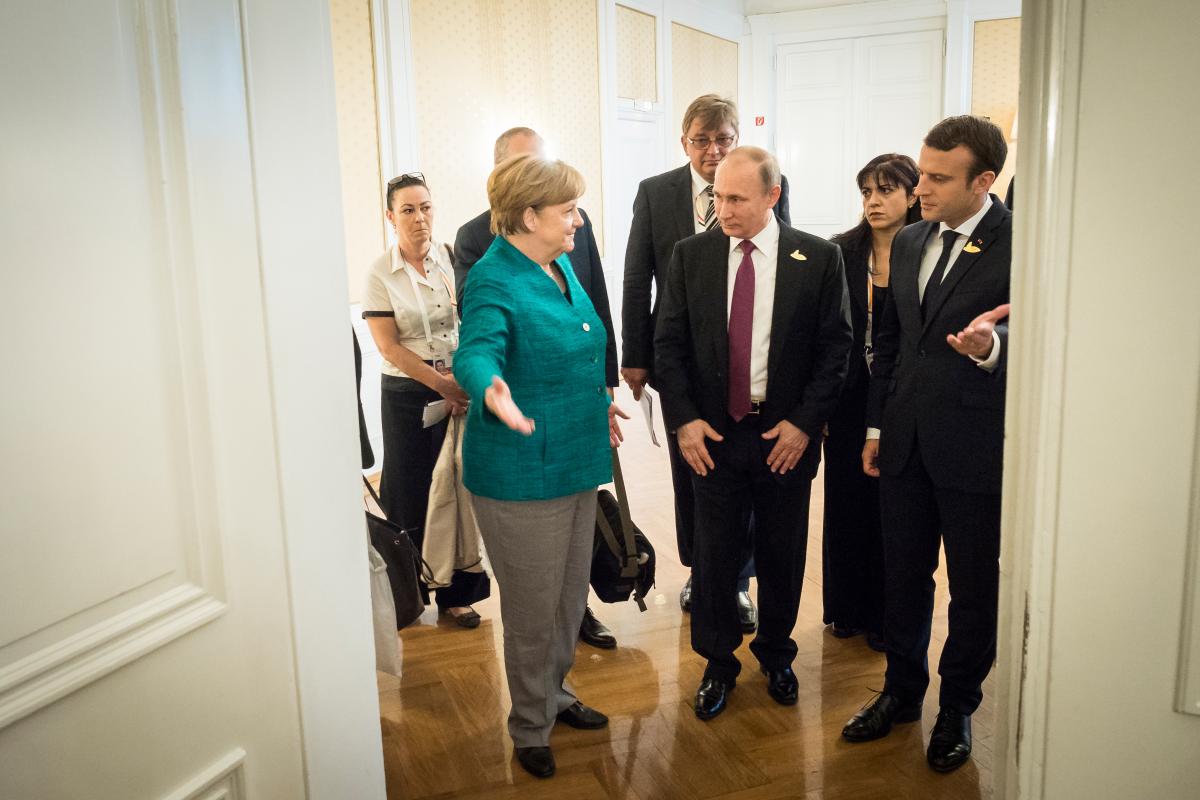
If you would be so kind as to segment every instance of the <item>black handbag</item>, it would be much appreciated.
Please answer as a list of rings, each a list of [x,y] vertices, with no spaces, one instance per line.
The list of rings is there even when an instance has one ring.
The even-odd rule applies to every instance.
[[[387,564],[387,572],[396,610],[397,629],[404,628],[417,620],[424,610],[425,606],[418,577],[427,574],[423,560],[407,531],[384,517],[380,500],[374,488],[364,475],[363,480],[381,515],[373,514],[368,508],[365,512],[371,543]]]
[[[600,600],[606,603],[624,602],[632,595],[642,612],[646,611],[645,597],[655,581],[655,552],[650,542],[631,520],[626,492],[617,451],[613,448],[612,453],[614,484],[617,496],[606,490],[600,490],[597,495],[597,509],[590,582]]]

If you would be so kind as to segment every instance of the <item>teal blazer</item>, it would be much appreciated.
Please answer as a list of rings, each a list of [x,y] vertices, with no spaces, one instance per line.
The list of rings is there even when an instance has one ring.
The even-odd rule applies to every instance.
[[[543,269],[498,235],[482,258],[469,271],[470,292],[464,292],[460,341],[453,363],[455,377],[471,399],[463,445],[463,474],[465,486],[475,494],[499,500],[538,500],[555,498],[591,489],[612,479],[607,409],[610,401],[605,386],[606,330],[564,253],[556,261],[569,287],[565,296]],[[516,404],[536,425],[530,437],[509,429],[486,408],[483,395],[496,375],[508,384]]]

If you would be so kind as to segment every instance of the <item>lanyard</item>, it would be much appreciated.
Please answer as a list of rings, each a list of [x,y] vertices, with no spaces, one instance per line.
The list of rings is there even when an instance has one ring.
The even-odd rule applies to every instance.
[[[415,299],[421,315],[426,342],[432,353],[435,341],[432,332],[430,317],[415,275],[415,270],[403,260],[398,244],[393,253],[393,259],[399,259],[411,285]],[[435,259],[435,269],[447,291],[450,301],[453,330],[453,343],[451,347],[451,352],[456,349],[459,331],[457,308],[457,303],[453,288],[449,281],[443,268]]]

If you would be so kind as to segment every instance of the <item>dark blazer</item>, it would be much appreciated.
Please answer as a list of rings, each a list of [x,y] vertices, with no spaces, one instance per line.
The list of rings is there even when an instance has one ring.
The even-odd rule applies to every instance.
[[[1001,485],[1008,329],[1006,323],[996,327],[1002,345],[1000,363],[991,374],[951,348],[945,337],[966,327],[977,315],[1009,301],[1012,213],[993,195],[993,204],[974,231],[969,243],[980,252],[963,252],[956,258],[926,319],[922,317],[917,277],[925,244],[936,232],[939,224],[924,221],[905,227],[893,240],[889,296],[873,336],[874,355],[867,423],[881,430],[879,465],[882,474],[895,475],[902,471],[918,443],[923,464],[936,487],[972,492],[999,493]]]
[[[855,385],[864,378],[866,371],[865,351],[867,318],[868,314],[867,284],[869,272],[868,258],[870,254],[870,245],[869,240],[865,247],[855,247],[841,246],[843,255],[845,272],[849,293],[851,323],[853,331],[853,342],[847,376],[845,382],[847,386]]]
[[[607,387],[618,386],[618,369],[616,343],[604,273],[590,219],[583,209],[579,209],[584,223],[576,232],[576,245],[569,256],[576,278],[591,301],[607,332],[605,376]],[[487,251],[495,237],[490,228],[490,209],[466,223],[458,230],[454,244],[455,262],[455,281],[458,295],[459,309],[463,308],[463,301],[469,270]]]
[[[695,234],[694,209],[690,163],[642,181],[635,198],[625,261],[622,313],[622,366],[653,370],[655,327],[673,248],[676,243]],[[790,225],[787,178],[782,176],[780,197],[775,207],[776,216],[783,225]],[[655,288],[653,306],[651,300],[651,286]]]
[[[846,370],[852,340],[846,283],[840,249],[824,240],[781,224],[763,425],[769,429],[784,418],[808,434],[812,441],[796,469],[809,478],[815,476],[820,456],[821,430],[837,403]],[[671,430],[700,417],[721,434],[731,422],[726,410],[728,361],[728,289],[729,237],[718,229],[684,239],[675,246],[655,335],[655,368],[667,430]]]

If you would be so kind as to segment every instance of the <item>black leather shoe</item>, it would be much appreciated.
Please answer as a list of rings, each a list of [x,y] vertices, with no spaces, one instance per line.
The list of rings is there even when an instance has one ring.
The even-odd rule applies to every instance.
[[[857,713],[843,728],[842,737],[852,742],[862,742],[881,738],[887,735],[895,723],[905,723],[919,720],[922,712],[922,702],[906,703],[892,694],[882,693],[872,703]]]
[[[679,599],[681,609],[686,613],[690,613],[691,609],[692,577],[690,576],[680,592]]]
[[[885,640],[882,634],[873,632],[867,632],[866,637],[866,642],[869,648],[874,651],[882,653],[886,652]]]
[[[778,670],[769,670],[764,667],[760,670],[768,677],[768,693],[776,702],[782,705],[795,705],[798,697],[798,681],[792,669],[788,667]]]
[[[851,638],[858,635],[862,632],[861,629],[847,626],[841,626],[834,622],[831,626],[831,632],[835,637],[840,639]]]
[[[557,714],[557,720],[573,728],[589,730],[603,728],[607,726],[609,722],[608,717],[600,712],[577,701],[575,703]]]
[[[927,752],[927,761],[934,770],[940,772],[949,772],[958,768],[969,759],[972,749],[971,717],[943,707],[939,712],[931,736]]]
[[[726,707],[728,694],[734,687],[732,683],[728,683],[717,678],[707,677],[702,680],[696,695],[694,708],[696,716],[702,720],[710,719],[721,713]]]
[[[601,649],[612,649],[616,647],[616,640],[610,629],[597,619],[591,609],[587,607],[580,626],[579,639],[585,643]]]
[[[550,747],[517,747],[515,751],[518,762],[528,772],[538,778],[548,778],[555,774],[556,767],[554,758]]]
[[[741,628],[744,633],[752,633],[756,631],[758,623],[758,612],[751,599],[749,591],[739,591],[737,597],[738,611]]]

